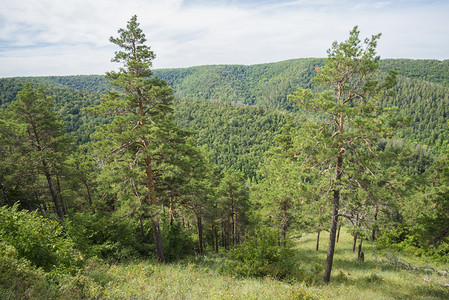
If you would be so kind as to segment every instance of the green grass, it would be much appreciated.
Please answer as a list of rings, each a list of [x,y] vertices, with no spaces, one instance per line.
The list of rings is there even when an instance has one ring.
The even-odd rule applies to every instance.
[[[297,250],[301,276],[295,280],[281,281],[270,278],[236,278],[220,272],[220,267],[224,262],[224,258],[217,256],[207,256],[177,263],[160,265],[153,261],[135,261],[110,265],[95,259],[88,260],[83,270],[75,276],[60,276],[57,283],[37,284],[38,280],[27,283],[21,294],[14,296],[14,290],[0,284],[0,298],[9,299],[23,298],[70,299],[449,299],[449,287],[444,286],[449,283],[449,276],[419,271],[401,270],[391,264],[378,264],[371,243],[364,241],[365,262],[357,261],[357,253],[352,253],[352,237],[346,232],[342,232],[340,240],[336,247],[331,283],[327,285],[322,284],[323,268],[326,255],[328,235],[322,234],[319,252],[315,251],[315,235],[306,235],[297,241]],[[433,265],[420,258],[402,255],[401,259],[409,262],[413,265],[423,267],[433,267],[437,269],[449,269],[448,264]],[[18,276],[17,286],[24,285],[26,280]],[[377,253],[377,259],[387,260],[385,255]]]
[[[385,255],[378,253],[376,258],[372,244],[364,240],[365,262],[360,262],[357,258],[357,254],[352,252],[352,237],[344,230],[336,247],[331,283],[327,285],[322,284],[323,267],[326,255],[328,235],[322,233],[320,251],[315,251],[315,235],[307,235],[298,240],[297,245],[298,258],[301,263],[301,278],[284,282],[268,278],[259,279],[251,278],[236,278],[219,272],[223,259],[219,257],[202,258],[183,263],[160,265],[150,261],[140,261],[109,266],[93,261],[86,266],[84,281],[77,278],[77,282],[72,278],[62,291],[63,297],[74,298],[81,296],[81,298],[133,299],[314,299],[449,299],[449,287],[443,286],[449,282],[449,277],[438,274],[419,271],[402,270],[391,264],[379,264],[377,260],[387,260]],[[402,255],[402,259],[416,266],[448,269],[447,265],[433,265],[415,257]]]
[[[386,254],[376,252],[371,242],[363,241],[363,250],[365,254],[365,262],[357,260],[357,253],[352,253],[352,236],[348,233],[343,231],[339,241],[336,245],[331,281],[330,285],[324,285],[317,280],[311,285],[320,291],[320,296],[329,299],[449,299],[449,287],[443,286],[449,283],[449,276],[444,276],[437,273],[432,273],[421,271],[402,270],[392,264],[379,264],[378,260],[387,262]],[[315,251],[316,235],[307,235],[300,239],[297,249],[303,264],[324,263],[326,257],[328,234],[321,234],[319,252]],[[448,269],[449,265],[430,263],[425,260],[403,254],[394,255],[414,266],[422,268]],[[318,279],[321,280],[323,274],[321,273]]]
[[[309,293],[299,285],[293,285],[267,278],[263,279],[239,278],[218,274],[216,271],[201,264],[192,263],[159,265],[154,262],[144,261],[108,266],[94,261],[87,266],[85,275],[70,278],[62,287],[60,292],[61,298],[72,299],[83,298],[116,299],[313,299],[313,295]]]

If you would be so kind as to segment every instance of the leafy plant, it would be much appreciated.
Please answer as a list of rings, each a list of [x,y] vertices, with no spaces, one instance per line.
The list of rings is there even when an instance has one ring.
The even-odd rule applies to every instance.
[[[58,222],[38,216],[37,212],[29,212],[24,210],[18,211],[18,203],[12,207],[4,206],[0,208],[0,241],[14,247],[17,251],[19,258],[23,258],[29,261],[37,267],[41,267],[47,271],[53,270],[74,271],[81,266],[83,259],[81,253],[74,248],[71,239],[64,236],[63,232],[63,228]]]
[[[28,260],[21,258],[17,250],[12,246],[4,242],[0,242],[0,294],[2,299],[23,299],[27,298],[44,299],[52,298],[54,295],[54,291],[49,283],[48,283],[46,274],[40,269],[35,268]]]
[[[165,259],[168,261],[173,261],[184,258],[189,255],[193,254],[193,251],[195,243],[191,237],[183,231],[181,226],[179,222],[174,222],[171,226],[164,226],[165,229],[162,234],[163,246],[165,250]],[[165,223],[164,223],[164,225],[169,225]]]
[[[285,247],[278,244],[278,235],[276,231],[272,229],[266,228],[257,230],[247,237],[243,243],[236,246],[227,254],[227,259],[224,270],[234,275],[256,277],[270,276],[277,279],[283,279],[289,277],[293,278],[298,277],[298,263],[290,244],[288,242]]]

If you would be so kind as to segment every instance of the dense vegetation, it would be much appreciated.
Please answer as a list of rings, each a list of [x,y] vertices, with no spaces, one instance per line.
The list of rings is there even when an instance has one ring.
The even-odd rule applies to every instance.
[[[193,67],[182,69],[167,69],[155,70],[153,75],[167,81],[168,85],[173,87],[176,99],[174,106],[188,107],[182,101],[201,100],[216,103],[244,104],[241,108],[247,105],[263,107],[269,111],[280,109],[291,112],[301,110],[286,98],[298,88],[313,88],[311,80],[316,74],[315,69],[324,65],[324,59],[306,59],[295,59],[281,62],[249,66],[234,66],[230,65]],[[409,142],[430,146],[438,152],[448,133],[446,123],[449,105],[448,92],[449,86],[448,61],[426,60],[388,59],[379,61],[379,69],[384,73],[395,69],[399,74],[395,97],[387,97],[381,102],[384,107],[398,107],[397,114],[410,119],[410,125],[405,129],[399,131],[398,136]],[[65,117],[67,132],[73,132],[80,144],[86,143],[95,126],[105,121],[81,113],[81,109],[96,102],[110,86],[104,76],[93,75],[89,76],[67,76],[6,78],[0,79],[0,102],[3,107],[15,99],[17,94],[23,87],[26,82],[31,82],[33,86],[44,85],[48,94],[55,97],[57,111]],[[203,130],[198,126],[206,116],[202,115],[200,120],[192,118],[181,120],[183,126]],[[212,143],[208,143],[208,148],[217,150]],[[236,158],[231,156],[225,159],[229,161]],[[277,125],[278,130],[284,123]],[[249,171],[252,166],[246,165]],[[215,109],[209,105],[209,109]],[[183,113],[177,115],[183,117]]]
[[[181,69],[151,70],[153,55],[134,16],[111,42],[120,48],[113,60],[122,65],[119,71],[100,76],[29,77],[0,79],[0,294],[6,298],[37,298],[154,297],[159,294],[168,297],[274,297],[312,299],[316,297],[343,297],[341,285],[359,286],[378,297],[409,297],[407,284],[378,293],[373,287],[392,279],[385,273],[394,270],[402,276],[409,276],[404,269],[417,269],[398,258],[398,253],[418,262],[431,261],[438,270],[447,268],[449,253],[449,154],[447,146],[448,127],[449,77],[447,61],[423,60],[380,60],[375,53],[378,35],[361,42],[355,27],[347,41],[333,44],[328,59],[300,59],[250,66],[206,66]],[[446,298],[447,272],[431,276],[432,284],[413,289],[414,296]],[[209,276],[227,287],[233,279],[243,286],[237,296],[224,287],[206,289]],[[152,288],[134,285],[117,274],[132,272],[139,281],[153,281]],[[174,279],[179,276],[200,290],[190,294]],[[266,277],[261,295],[249,277]],[[326,265],[320,238],[329,237]],[[323,270],[325,283],[335,282],[336,291],[320,285]],[[206,285],[194,283],[190,273],[196,274]],[[358,298],[363,291],[353,288],[351,297]],[[367,249],[367,244],[376,246],[377,252]],[[343,243],[338,245],[341,230]]]

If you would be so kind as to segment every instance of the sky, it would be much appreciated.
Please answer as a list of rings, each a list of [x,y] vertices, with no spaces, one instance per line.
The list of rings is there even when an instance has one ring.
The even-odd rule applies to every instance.
[[[381,58],[449,59],[449,0],[254,0],[32,0],[0,0],[0,77],[101,74],[118,68],[119,64],[110,62],[117,47],[109,42],[109,37],[118,36],[117,29],[126,27],[126,23],[133,15],[137,15],[138,20],[156,57],[153,63],[153,68],[179,68],[192,66],[218,64],[243,64],[247,65],[280,61],[294,58],[325,57],[333,41],[343,41],[347,39],[352,28],[357,24],[362,38],[382,32],[377,50]]]

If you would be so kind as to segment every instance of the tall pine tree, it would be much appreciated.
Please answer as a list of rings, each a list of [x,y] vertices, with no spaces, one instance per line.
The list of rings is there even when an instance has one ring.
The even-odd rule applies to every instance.
[[[46,94],[43,88],[34,89],[27,83],[22,91],[18,92],[18,99],[10,104],[4,112],[4,119],[1,125],[3,133],[8,140],[6,155],[3,162],[3,166],[8,168],[9,183],[25,185],[27,190],[33,190],[34,198],[41,203],[36,203],[35,207],[42,205],[45,209],[47,205],[44,200],[40,199],[40,195],[50,195],[56,212],[59,218],[63,218],[67,211],[66,205],[63,201],[60,181],[65,172],[64,164],[70,153],[73,141],[63,129],[64,125],[62,117],[53,110],[53,99]],[[40,181],[42,181],[41,176],[45,177],[47,194],[42,191]],[[3,185],[3,189],[8,188]]]
[[[141,227],[144,219],[149,217],[151,221],[157,260],[164,263],[164,255],[159,220],[159,214],[165,192],[168,188],[166,178],[178,171],[186,145],[186,137],[190,134],[176,127],[173,119],[171,106],[173,101],[172,90],[163,80],[151,77],[152,73],[150,68],[155,57],[149,46],[145,45],[146,39],[137,22],[137,16],[132,16],[125,29],[119,29],[117,38],[111,37],[110,41],[121,48],[111,61],[123,64],[118,72],[113,71],[106,73],[106,77],[112,80],[111,85],[118,87],[108,92],[102,102],[89,110],[98,113],[113,115],[112,123],[97,128],[94,137],[97,141],[93,149],[103,165],[103,172],[112,179],[111,187],[115,190],[123,209],[128,210],[129,215],[138,215]],[[145,230],[141,228],[144,235]]]
[[[314,177],[324,178],[330,195],[332,206],[332,212],[329,243],[324,275],[324,282],[329,283],[331,273],[336,240],[338,219],[341,215],[340,208],[342,197],[350,199],[352,194],[361,186],[360,182],[367,176],[375,176],[376,145],[381,138],[391,133],[387,110],[383,109],[379,104],[379,100],[396,84],[396,72],[391,72],[384,80],[380,80],[377,71],[380,58],[376,54],[376,47],[380,34],[367,38],[362,42],[359,38],[359,31],[355,26],[347,41],[340,43],[334,42],[328,53],[327,63],[323,68],[317,68],[317,75],[314,80],[325,87],[326,91],[315,94],[308,90],[298,89],[290,98],[307,109],[318,112],[321,119],[316,123],[310,122],[302,128],[299,154],[303,172],[312,173]]]

